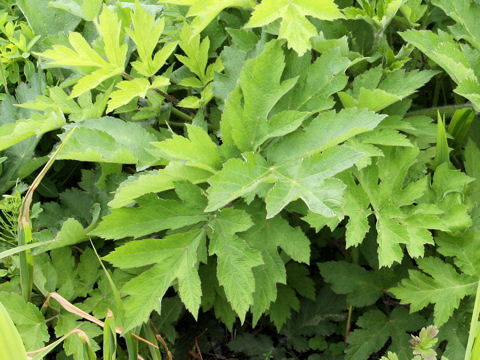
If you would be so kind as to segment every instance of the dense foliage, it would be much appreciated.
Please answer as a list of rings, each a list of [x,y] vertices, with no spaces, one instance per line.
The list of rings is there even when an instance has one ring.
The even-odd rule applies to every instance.
[[[0,310],[1,348],[14,352],[15,359],[35,358],[68,359],[290,359],[405,360],[480,359],[479,323],[480,301],[480,129],[475,113],[480,107],[480,4],[477,0],[147,0],[137,1],[69,0],[1,0],[0,5],[0,195]]]

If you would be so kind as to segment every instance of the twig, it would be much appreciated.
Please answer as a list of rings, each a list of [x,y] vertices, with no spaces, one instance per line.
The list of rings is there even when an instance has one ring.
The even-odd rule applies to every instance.
[[[152,321],[153,320],[150,320],[150,324],[155,334],[156,339],[161,343],[164,348],[166,353],[167,353],[168,360],[173,360],[173,358],[172,354],[169,349],[165,341],[161,335],[159,333]]]

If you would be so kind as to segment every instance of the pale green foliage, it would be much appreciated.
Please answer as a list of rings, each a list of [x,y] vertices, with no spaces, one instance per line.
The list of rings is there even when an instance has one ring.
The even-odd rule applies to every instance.
[[[153,54],[163,32],[165,24],[163,19],[156,21],[153,15],[149,14],[137,3],[135,10],[132,15],[132,19],[133,29],[129,28],[126,30],[130,37],[135,43],[139,59],[131,63],[132,67],[140,74],[147,77],[155,75],[164,64],[175,48],[177,44],[176,42],[170,42],[164,45],[160,50]]]
[[[303,55],[307,50],[311,49],[310,39],[318,34],[314,25],[308,20],[306,16],[311,16],[323,20],[333,20],[343,18],[343,14],[332,0],[325,0],[320,2],[308,0],[263,0],[260,4],[256,6],[246,26],[249,27],[260,27],[271,23],[277,19],[281,18],[279,33],[279,38],[286,39],[289,47],[294,49],[299,55]]]
[[[74,67],[81,71],[83,69],[94,69],[94,71],[83,71],[89,75],[83,76],[74,87],[72,93],[72,97],[76,97],[89,90],[94,88],[104,81],[123,72],[128,48],[121,38],[121,24],[116,14],[105,5],[99,17],[97,25],[97,30],[103,41],[103,50],[105,54],[105,58],[92,48],[80,33],[72,32],[69,35],[69,41],[71,48],[63,45],[54,45],[53,48],[42,53],[41,56],[49,60],[50,66],[63,67]]]

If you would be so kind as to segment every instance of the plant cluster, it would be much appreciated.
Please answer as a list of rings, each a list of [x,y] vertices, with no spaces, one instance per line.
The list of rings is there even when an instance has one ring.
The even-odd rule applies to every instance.
[[[480,164],[480,128],[475,117],[480,105],[480,3],[476,0],[143,0],[139,1],[75,0],[0,0],[0,76],[3,86],[0,107],[0,294],[0,330],[11,335],[0,340],[0,347],[12,351],[12,359],[192,359],[227,359],[480,360]]]

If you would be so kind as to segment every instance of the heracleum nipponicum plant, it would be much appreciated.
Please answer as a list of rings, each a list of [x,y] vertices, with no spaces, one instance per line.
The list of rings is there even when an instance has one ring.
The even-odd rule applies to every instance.
[[[226,358],[242,353],[251,358],[289,358],[366,360],[370,358],[430,360],[440,358],[471,360],[479,358],[480,240],[478,225],[480,135],[475,112],[479,109],[480,5],[475,0],[373,0],[258,0],[180,0],[121,2],[94,0],[38,0],[38,4],[17,0],[14,5],[0,3],[0,32],[8,35],[2,44],[0,124],[0,193],[4,196],[0,226],[0,325],[9,332],[3,343],[25,349],[20,357],[72,359],[155,359],[212,354]],[[23,75],[11,71],[13,63],[25,63]],[[12,61],[5,62],[5,49],[12,49]],[[236,336],[227,339],[223,325]],[[24,199],[20,210],[13,199]],[[10,220],[19,212],[18,226]]]

